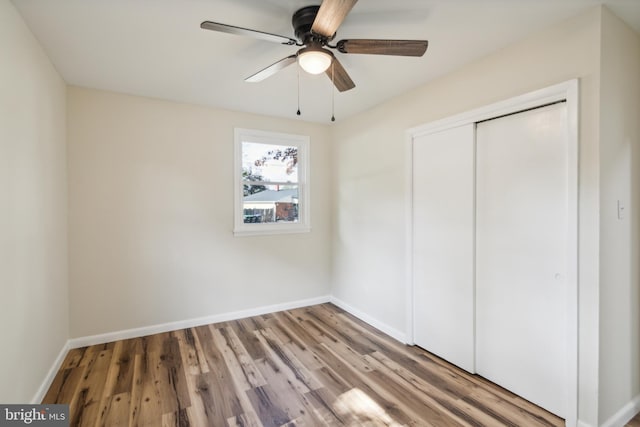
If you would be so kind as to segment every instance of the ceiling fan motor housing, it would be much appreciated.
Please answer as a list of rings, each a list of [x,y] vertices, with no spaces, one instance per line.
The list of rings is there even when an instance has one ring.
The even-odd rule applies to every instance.
[[[307,6],[295,12],[292,17],[292,23],[296,37],[304,44],[308,44],[314,42],[319,42],[323,45],[327,42],[327,38],[318,34],[314,34],[311,30],[312,27],[320,6]]]

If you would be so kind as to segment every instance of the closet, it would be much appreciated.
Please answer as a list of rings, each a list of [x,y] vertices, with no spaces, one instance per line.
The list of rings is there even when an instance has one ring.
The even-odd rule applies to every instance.
[[[414,343],[464,369],[482,376],[564,418],[574,418],[577,359],[577,322],[573,317],[577,313],[576,244],[576,195],[575,180],[577,157],[571,135],[567,104],[563,98],[499,115],[478,119],[452,120],[449,126],[440,125],[412,132],[412,272],[413,334]]]

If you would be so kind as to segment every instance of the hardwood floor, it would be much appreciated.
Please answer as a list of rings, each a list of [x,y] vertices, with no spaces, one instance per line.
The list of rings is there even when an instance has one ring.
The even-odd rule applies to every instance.
[[[637,414],[627,425],[626,423],[626,427],[640,427],[640,414]]]
[[[315,306],[71,350],[42,403],[70,403],[71,426],[261,426],[265,427],[324,426],[552,426],[563,425],[563,420],[479,377],[473,376],[416,347],[405,346],[330,304]]]

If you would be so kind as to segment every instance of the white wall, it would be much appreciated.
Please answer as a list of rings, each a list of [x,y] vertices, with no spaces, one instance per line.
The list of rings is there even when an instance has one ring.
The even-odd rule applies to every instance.
[[[580,255],[580,328],[579,417],[585,424],[598,425],[598,288],[599,166],[598,162],[600,55],[600,8],[594,10],[533,35],[509,47],[409,93],[336,125],[333,131],[336,199],[334,205],[334,296],[396,330],[407,333],[407,302],[405,261],[407,257],[405,234],[407,204],[410,196],[405,190],[407,171],[404,132],[409,128],[574,78],[580,78]]]
[[[12,4],[7,0],[0,0],[0,105],[0,334],[3,343],[0,355],[0,403],[24,403],[32,400],[68,338],[67,247],[67,207],[65,135],[65,84],[52,65]]]
[[[599,418],[601,423],[607,421],[626,404],[635,398],[640,400],[640,37],[608,10],[604,8],[602,16],[601,106],[600,129],[600,189],[600,358],[599,363],[600,405]],[[617,217],[617,200],[623,201],[626,211],[622,220]]]
[[[68,120],[70,297],[71,337],[79,337],[227,313],[234,311],[328,295],[330,291],[330,218],[331,188],[329,131],[326,126],[168,102],[74,87],[68,89]],[[311,233],[274,236],[233,237],[233,127],[251,128],[311,136]]]

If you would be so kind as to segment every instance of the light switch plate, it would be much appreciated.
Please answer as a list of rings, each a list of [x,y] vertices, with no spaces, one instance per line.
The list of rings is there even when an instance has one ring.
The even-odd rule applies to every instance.
[[[619,220],[622,220],[624,218],[625,214],[625,206],[623,202],[624,201],[618,200],[617,203],[617,216]]]

